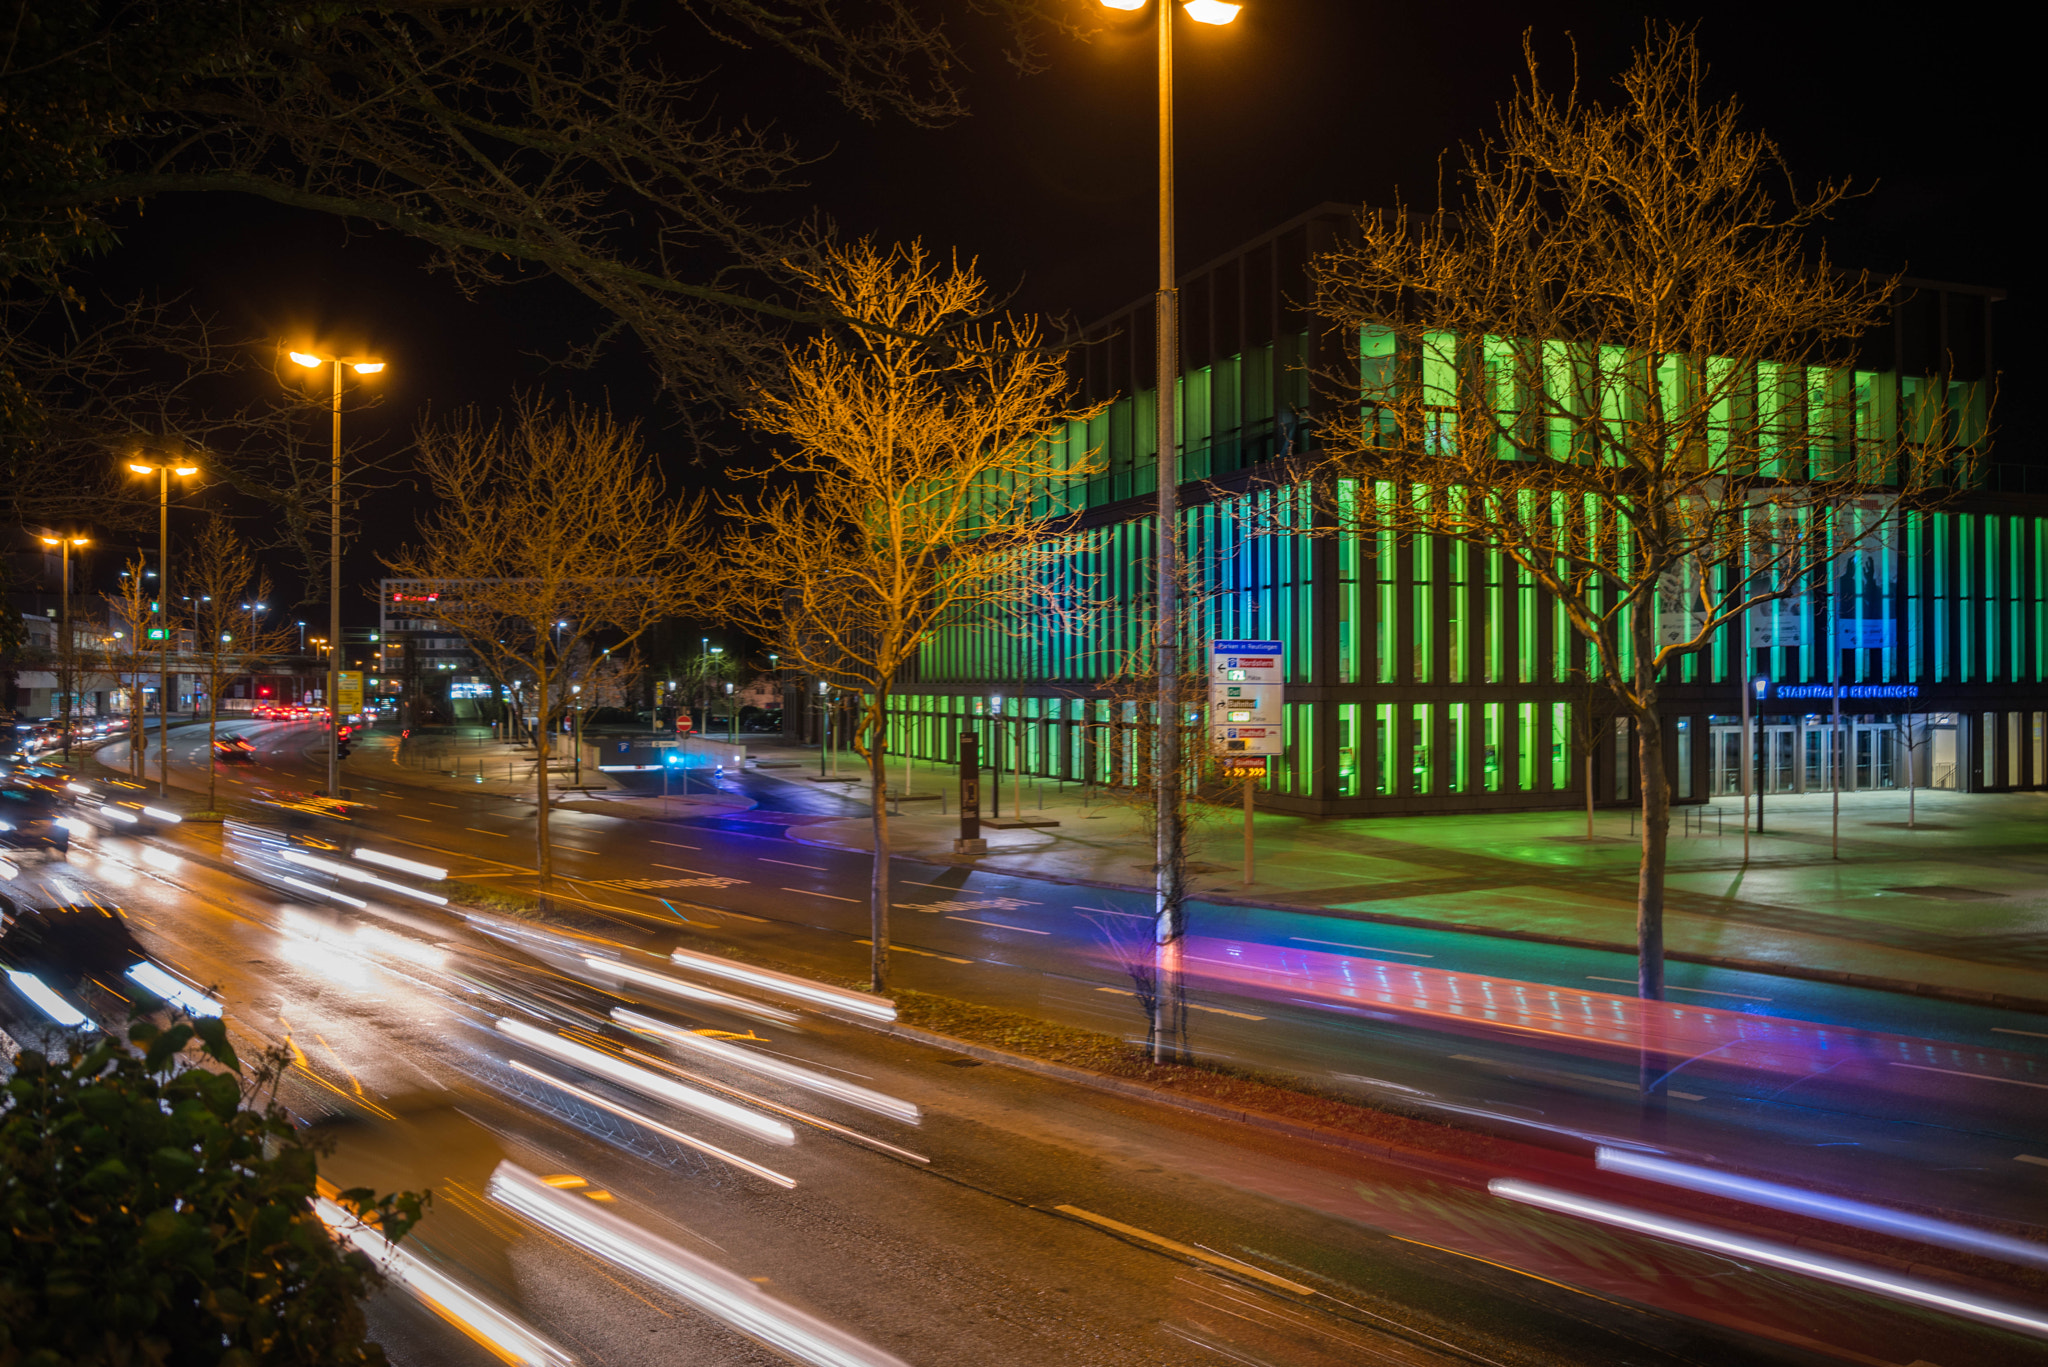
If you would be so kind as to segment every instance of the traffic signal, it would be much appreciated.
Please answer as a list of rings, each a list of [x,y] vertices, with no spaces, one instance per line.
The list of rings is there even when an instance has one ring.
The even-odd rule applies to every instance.
[[[342,727],[339,732],[337,738],[337,757],[345,760],[350,754],[353,733],[353,729],[348,727]]]

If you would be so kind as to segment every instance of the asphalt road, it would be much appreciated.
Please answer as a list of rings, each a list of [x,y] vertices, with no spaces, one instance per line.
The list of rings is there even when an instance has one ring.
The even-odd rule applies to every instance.
[[[294,1106],[333,1114],[343,1176],[454,1193],[422,1238],[582,1357],[642,1361],[752,1361],[729,1333],[549,1237],[527,1233],[478,1194],[497,1160],[591,1184],[607,1204],[910,1362],[1752,1361],[1789,1352],[1726,1336],[1735,1321],[1892,1361],[1910,1340],[1926,1362],[2018,1360],[1955,1324],[1746,1269],[1521,1210],[1437,1180],[1068,1089],[806,1016],[795,1033],[736,1019],[701,1022],[917,1102],[924,1120],[910,1131],[796,1097],[789,1099],[932,1159],[925,1165],[833,1137],[763,1158],[799,1182],[789,1193],[682,1150],[508,1067],[514,1056],[465,981],[478,964],[534,990],[559,975],[529,950],[436,915],[371,908],[385,931],[429,950],[360,938],[353,918],[293,905],[149,841],[83,841],[69,873],[124,904],[165,961],[220,989],[238,1029],[296,1045]],[[753,819],[662,823],[558,812],[556,854],[615,953],[662,952],[707,938],[771,946],[779,957],[845,973],[864,957],[866,858],[792,841],[788,819],[837,800],[753,776],[766,800]],[[1912,1072],[1921,1092],[1859,1085],[1762,1095],[1718,1077],[1675,1106],[1686,1152],[1768,1158],[1758,1166],[1882,1193],[1894,1185],[1952,1208],[2032,1218],[2044,1175],[2012,1155],[2047,1150],[2035,1105],[1949,1093],[1950,1077]],[[1262,993],[1198,995],[1197,1041],[1217,1055],[1316,1075],[1374,1078],[1367,1092],[1412,1108],[1464,1107],[1495,1129],[1583,1156],[1590,1135],[1639,1135],[1638,1107],[1612,1085],[1634,1075],[1612,1059],[1374,1022]],[[902,863],[898,975],[907,984],[1129,1033],[1138,1026],[1112,948],[1130,911],[1113,893]],[[381,836],[447,860],[464,877],[530,885],[531,807],[405,786],[396,772],[358,776]],[[1437,964],[1565,986],[1588,959],[1519,945],[1236,908],[1197,908],[1196,930],[1271,946],[1326,939]],[[243,784],[308,782],[309,728],[251,726],[265,762]],[[1060,1208],[1070,1207],[1313,1286],[1307,1299],[1229,1266],[1204,1265]],[[1793,1020],[1834,994],[1774,979],[1732,985],[1726,974],[1705,980]],[[443,1331],[397,1303],[382,1312],[415,1361],[441,1361]],[[1935,1008],[1929,1016],[1960,1032],[2027,1017]]]
[[[2048,1019],[2023,1013],[1828,984],[1672,964],[1673,999],[1718,1010],[1749,1032],[1812,1023],[1882,1036],[1888,1057],[1845,1061],[1838,1032],[1804,1031],[1788,1064],[1747,1069],[1739,1051],[1681,1067],[1668,1084],[1691,1148],[1793,1180],[1984,1217],[2048,1224],[2048,1108]],[[1591,1136],[1664,1143],[1669,1133],[1636,1104],[1637,1053],[1469,1022],[1380,1021],[1276,985],[1211,978],[1191,999],[1194,1048],[1216,1059],[1284,1071],[1403,1108],[1452,1111],[1463,1122],[1584,1152]],[[759,804],[741,815],[660,822],[560,810],[550,814],[556,870],[591,910],[611,915],[657,952],[705,936],[754,945],[825,971],[859,975],[867,953],[869,856],[801,842],[805,818],[846,812],[845,800],[804,782],[754,772],[732,782]],[[896,859],[892,864],[896,982],[1124,1035],[1142,1031],[1126,961],[1144,953],[1147,901],[1141,896]],[[1391,963],[1556,987],[1601,1010],[1628,993],[1633,961],[1618,955],[1306,914],[1195,902],[1189,933],[1208,942],[1285,948],[1307,978]],[[351,786],[376,805],[367,825],[451,861],[459,876],[532,889],[533,806],[494,796],[407,787],[403,768],[357,757]],[[235,722],[257,744],[262,762],[242,782],[317,783],[316,727]],[[179,762],[200,758],[188,743]]]

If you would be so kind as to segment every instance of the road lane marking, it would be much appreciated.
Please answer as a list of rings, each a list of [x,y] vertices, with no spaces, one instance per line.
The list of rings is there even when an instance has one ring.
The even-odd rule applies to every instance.
[[[966,894],[968,890],[964,884],[959,886],[927,882],[919,880],[895,879],[896,882],[917,886],[929,887],[956,893]],[[1012,901],[1021,906],[1033,906],[1044,905],[1043,903],[1021,899],[1003,899]]]
[[[509,838],[508,833],[497,832],[475,828],[464,828],[474,833],[484,834],[493,836],[497,838]]]
[[[1435,955],[1412,951],[1407,951],[1301,937],[1290,937],[1290,941],[1358,950],[1373,953],[1392,954],[1429,959]]]
[[[1186,1006],[1191,1009],[1253,1021],[1264,1021],[1267,1017],[1201,1005],[1189,1001]],[[1098,987],[1095,991],[1135,997],[1135,991],[1112,987]]]
[[[1992,1033],[2002,1033],[2040,1039],[2048,1039],[2048,1033],[2044,1033],[1999,1027],[1992,1027]]]
[[[2042,1157],[2029,1154],[2016,1155],[2015,1161],[2048,1167],[2048,1157]]]
[[[1478,1262],[1523,1276],[1624,1309],[1632,1308],[1566,1283],[1555,1281],[1510,1265],[1493,1261],[1479,1256],[1397,1235],[1388,1235],[1392,1239]]]
[[[830,870],[822,866],[814,866],[769,858],[763,858],[758,862],[763,862],[804,869],[811,871],[829,872]]]
[[[1126,912],[1105,908],[1075,906],[1074,911],[1087,912],[1114,915],[1133,919],[1156,920],[1155,916]]]
[[[700,847],[672,842],[656,840],[650,840],[649,843],[674,848],[679,848],[689,850],[698,850]]]
[[[2030,1082],[2018,1079],[2004,1078],[1956,1070],[1891,1060],[1892,1066],[1898,1066],[1921,1071],[1928,1071],[1992,1082],[2019,1085],[2042,1090],[2048,1090],[2048,1083]]]
[[[917,956],[934,958],[957,964],[968,965],[975,961],[892,943],[889,948],[891,953],[909,953]],[[873,941],[869,939],[860,939],[857,943],[872,946]]]
[[[980,920],[974,918],[955,915],[948,915],[946,919],[971,923],[1034,934],[1043,935],[1051,935],[1049,931],[1040,930]]]
[[[1770,1002],[1771,998],[1723,991],[1682,986],[1666,983],[1666,990],[1721,996],[1751,1001]],[[1586,980],[1637,986],[1637,980],[1588,975]]]
[[[1206,1251],[1071,1205],[1061,1205],[1053,1208],[1058,1212],[1201,1262],[1250,1276],[1266,1284],[1304,1296],[1316,1295],[1313,1289],[1250,1264]]]
[[[1449,1056],[1452,1060],[1473,1063],[1498,1069],[1509,1076],[1522,1080],[1537,1079],[1548,1076],[1624,1090],[1640,1094],[1640,1084],[1619,1080],[1601,1078],[1563,1070],[1544,1069],[1516,1071],[1513,1066],[1495,1060],[1477,1056],[1454,1054]],[[1701,1095],[1667,1088],[1666,1095],[1693,1103],[1706,1099]]]
[[[427,805],[444,808],[452,810],[456,810],[460,808],[455,804],[446,804],[435,802],[429,800]]]
[[[859,904],[863,899],[850,898],[803,889],[785,888],[780,889],[783,891],[841,901],[850,903]]]
[[[677,866],[649,862],[651,866],[694,875],[698,877],[709,878],[725,878],[734,884],[743,884],[748,880],[741,880],[724,875]]]
[[[424,823],[431,824],[431,819],[413,816],[401,813],[394,813],[392,814],[398,816],[402,819],[406,819]]]

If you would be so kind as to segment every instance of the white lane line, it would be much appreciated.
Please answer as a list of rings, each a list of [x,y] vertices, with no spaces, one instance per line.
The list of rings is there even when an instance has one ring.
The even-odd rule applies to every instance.
[[[1185,1004],[1189,1009],[1203,1011],[1251,1021],[1263,1021],[1267,1017],[1239,1012],[1189,1002]],[[1111,987],[1098,987],[1095,991],[1120,995],[1135,996],[1135,991]]]
[[[676,866],[650,862],[650,866],[667,870],[688,873],[698,877],[713,878],[730,877],[726,875],[722,875]],[[743,883],[747,880],[733,880],[737,883]]]
[[[929,957],[963,965],[972,964],[972,960],[958,958],[930,951],[913,948],[899,944],[893,944],[889,947],[891,953],[907,953],[923,957]],[[862,939],[857,942],[866,945],[872,945],[872,940]]]
[[[2001,1027],[1992,1027],[1992,1033],[2002,1033],[2040,1039],[2048,1039],[2048,1033],[2035,1032]]]
[[[656,840],[650,840],[649,843],[675,848],[679,848],[689,850],[698,850],[700,847],[672,842]]]
[[[2015,1161],[2048,1167],[2048,1158],[2029,1154],[2016,1155]]]
[[[1124,912],[1106,908],[1086,907],[1076,906],[1074,910],[1082,912],[1089,912],[1119,916],[1133,919],[1154,920],[1154,916]]]
[[[1536,1077],[1548,1075],[1591,1084],[1606,1086],[1640,1094],[1640,1086],[1636,1083],[1602,1078],[1560,1070],[1542,1070]],[[1479,1064],[1498,1068],[1512,1076],[1518,1076],[1509,1067],[1495,1060],[1477,1056],[1455,1054],[1448,1056],[1453,1060]],[[1683,1100],[1697,1102],[1705,1099],[1702,1095],[1667,1089],[1667,1095]]]
[[[1707,989],[1702,989],[1665,983],[1666,990],[1730,997],[1742,1000],[1770,1002],[1771,998]],[[1638,980],[1588,975],[1587,980],[1636,986]]]
[[[1321,945],[1358,950],[1372,953],[1393,954],[1429,959],[1437,956],[1419,952],[1376,947],[1300,937],[1288,937],[1294,942]]]
[[[1963,1071],[1909,1063],[1891,1059],[1892,1066],[1898,1066],[1921,1071],[1928,1071],[1992,1082],[2019,1085],[2042,1090],[2048,1090],[2048,1083],[2030,1082],[2018,1079],[2004,1078]]]
[[[973,918],[952,915],[948,915],[946,919],[966,922],[1025,933],[1044,935],[1050,935],[1052,932],[980,920]]]
[[[784,887],[780,890],[803,895],[807,895],[856,904],[861,904],[864,899],[856,899],[802,889]]]
[[[822,866],[814,866],[776,859],[768,858],[763,858],[759,861],[791,867],[795,867],[811,871],[829,872],[830,870]]]
[[[964,884],[959,886],[940,884],[908,879],[897,879],[896,882],[917,886],[924,886],[961,894],[965,895],[969,891]],[[1043,903],[1021,899],[1011,898],[1007,900],[1016,902],[1021,905],[1043,905]]]

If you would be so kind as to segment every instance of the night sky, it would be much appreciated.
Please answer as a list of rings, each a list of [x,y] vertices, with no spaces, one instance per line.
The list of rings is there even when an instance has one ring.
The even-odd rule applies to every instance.
[[[1840,175],[1877,188],[1842,216],[1828,238],[1838,262],[2007,288],[1994,316],[2002,383],[1999,459],[2031,462],[2040,260],[2031,240],[2036,118],[2020,109],[2022,42],[1981,6],[1941,11],[1750,5],[1645,8],[1619,4],[1400,6],[1359,0],[1252,0],[1230,28],[1183,24],[1178,56],[1180,263],[1187,270],[1321,201],[1433,203],[1445,150],[1489,127],[1518,70],[1521,32],[1531,26],[1548,72],[1562,82],[1576,41],[1583,87],[1605,96],[1648,17],[1695,22],[1718,90],[1740,93],[1752,121],[1778,139],[1801,182]],[[849,235],[908,238],[973,255],[1021,307],[1093,319],[1150,290],[1154,265],[1154,58],[1149,18],[1137,16],[1088,45],[1055,43],[1044,73],[1018,76],[993,46],[969,46],[971,119],[935,132],[858,123],[829,101],[730,60],[721,107],[777,119],[813,153],[832,152],[806,190],[763,212],[793,217],[817,205]],[[286,340],[310,330],[359,339],[391,360],[380,407],[351,428],[397,447],[425,410],[501,405],[516,388],[564,388],[646,418],[657,445],[683,445],[630,350],[593,373],[559,372],[541,358],[579,339],[594,319],[565,289],[538,283],[468,299],[418,267],[425,253],[402,239],[237,199],[158,200],[95,273],[104,289],[185,292],[237,336]],[[416,496],[396,490],[382,497],[348,572],[358,586],[378,577],[374,555],[409,532]],[[716,468],[674,460],[679,479],[716,479]],[[369,599],[346,595],[350,620],[368,624]],[[673,41],[699,51],[704,39],[679,26]]]

